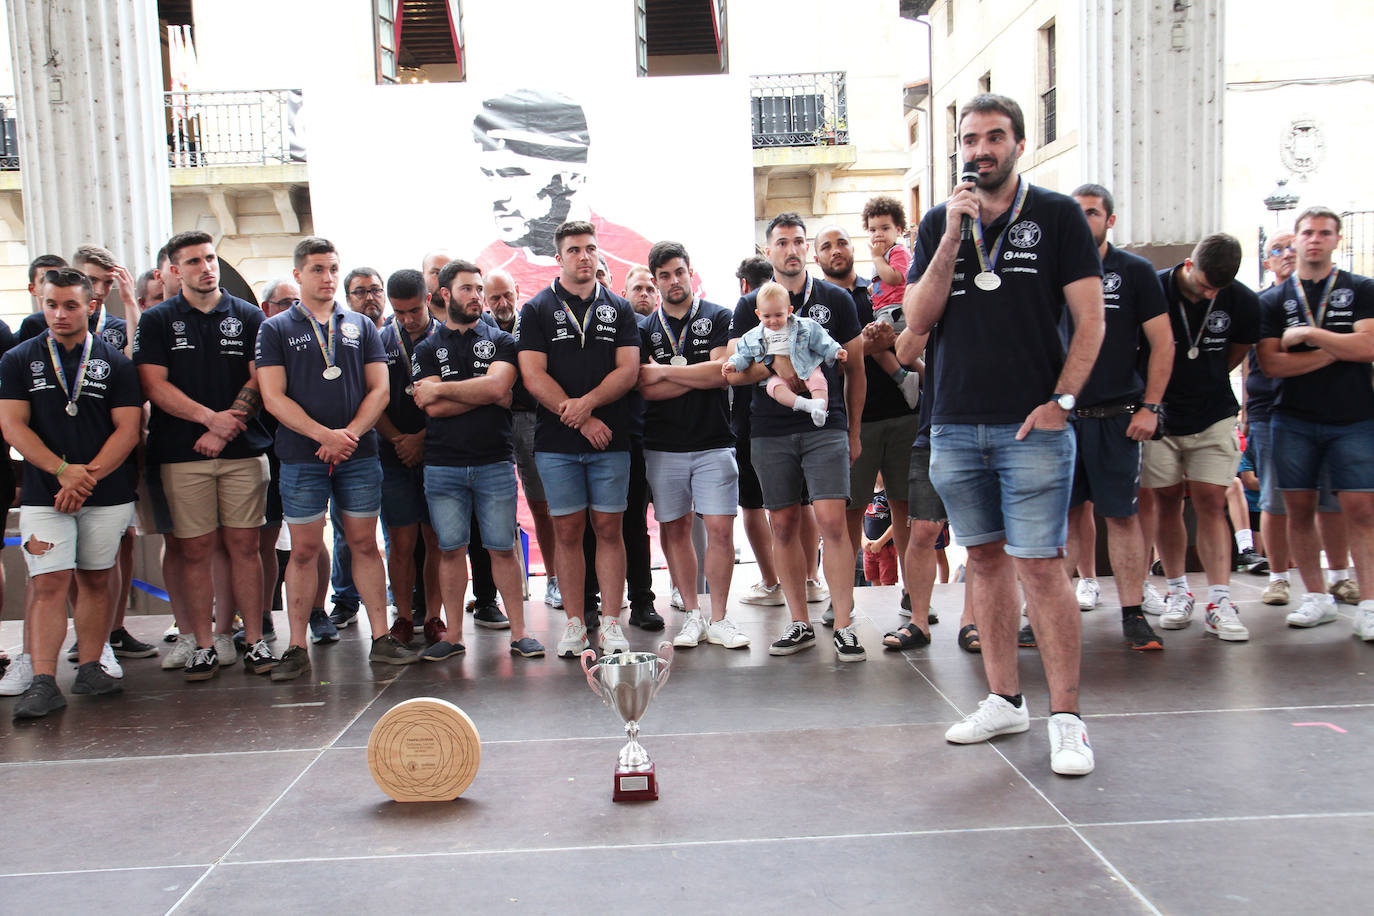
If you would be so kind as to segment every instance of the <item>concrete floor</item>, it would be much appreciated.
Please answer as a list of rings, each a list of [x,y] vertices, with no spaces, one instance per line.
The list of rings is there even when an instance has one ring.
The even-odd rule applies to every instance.
[[[657,762],[662,797],[655,803],[613,804],[610,773],[623,735],[618,719],[590,693],[575,661],[512,659],[503,633],[465,627],[466,657],[397,669],[366,664],[365,630],[348,629],[338,644],[312,647],[313,681],[279,684],[229,668],[209,683],[189,684],[151,659],[126,661],[123,697],[70,697],[66,711],[15,727],[0,700],[0,787],[5,839],[0,864],[0,911],[43,912],[62,907],[106,913],[210,912],[389,913],[414,905],[437,911],[611,912],[1248,913],[1362,911],[1374,886],[1374,783],[1368,776],[1374,726],[1374,648],[1350,637],[1350,618],[1311,631],[1285,628],[1282,609],[1259,605],[1260,578],[1237,574],[1233,590],[1253,637],[1248,644],[1222,644],[1193,627],[1165,634],[1166,652],[1132,653],[1121,644],[1114,588],[1104,579],[1103,607],[1084,615],[1084,709],[1097,755],[1097,772],[1076,780],[1049,772],[1044,681],[1034,650],[1022,650],[1024,688],[1034,719],[1029,733],[965,748],[944,743],[942,730],[987,694],[980,663],[955,645],[963,586],[936,586],[935,645],[901,654],[881,651],[881,634],[898,623],[896,588],[857,590],[866,664],[837,665],[829,641],[790,659],[766,654],[787,618],[783,608],[731,607],[754,646],[733,652],[709,645],[679,651],[670,680],[646,716],[642,740]],[[364,749],[372,724],[395,703],[418,695],[448,698],[472,716],[483,738],[482,769],[464,796],[453,803],[393,804],[371,782]],[[536,600],[528,605],[533,632],[552,650],[563,619]],[[161,636],[167,617],[137,617],[129,628],[146,641]],[[632,646],[650,650],[662,636],[631,629]],[[0,643],[16,652],[19,624],[5,622]],[[682,615],[668,610],[665,587],[658,605],[674,633]],[[755,569],[737,567],[736,591],[753,581]],[[75,669],[63,662],[59,682],[67,692]]]

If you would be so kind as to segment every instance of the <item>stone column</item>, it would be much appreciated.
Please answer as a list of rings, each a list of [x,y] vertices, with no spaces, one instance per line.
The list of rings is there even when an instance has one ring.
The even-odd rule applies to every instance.
[[[79,244],[91,242],[105,246],[134,274],[153,265],[153,256],[171,234],[171,212],[159,27],[155,0],[6,0],[18,114],[23,208],[29,256],[52,252],[69,258]]]

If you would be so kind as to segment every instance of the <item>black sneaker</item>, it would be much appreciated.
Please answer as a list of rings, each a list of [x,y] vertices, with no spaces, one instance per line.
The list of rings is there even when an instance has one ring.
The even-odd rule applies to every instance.
[[[359,612],[359,607],[337,603],[333,605],[332,611],[328,616],[329,621],[338,629],[346,628],[354,623]]]
[[[265,640],[261,640],[245,650],[243,661],[246,670],[256,674],[264,674],[276,668],[280,663],[280,659],[273,656]]]
[[[643,604],[638,606],[632,605],[629,620],[630,625],[634,626],[647,631],[662,631],[665,626],[665,621],[655,609],[652,604]]]
[[[122,627],[111,632],[109,641],[116,658],[144,658],[158,656],[158,651],[154,646],[137,640]]]
[[[74,641],[67,653],[67,660],[74,664],[78,663],[78,658],[79,654],[78,649],[78,643]]]
[[[859,642],[852,623],[849,627],[836,628],[833,635],[833,641],[836,652],[836,660],[842,662],[860,662],[865,660],[866,656],[865,650]]]
[[[17,699],[12,711],[12,716],[14,720],[40,718],[67,705],[65,698],[56,684],[53,675],[39,674],[34,676],[31,686]]]
[[[283,681],[295,679],[311,671],[311,665],[308,652],[304,647],[296,646],[290,646],[280,659],[279,664],[271,670],[270,677],[272,681]]]
[[[1160,650],[1164,648],[1160,637],[1150,626],[1142,614],[1134,614],[1123,619],[1122,626],[1123,635],[1129,647],[1134,650]]]
[[[1031,625],[1028,623],[1022,627],[1018,633],[1018,646],[1022,648],[1034,648],[1038,646]]]
[[[782,636],[770,645],[769,655],[790,655],[811,647],[815,645],[815,631],[808,622],[792,621]]]
[[[419,654],[401,644],[388,633],[373,640],[369,655],[369,662],[396,665],[407,665],[417,662],[420,658]]]
[[[73,694],[105,695],[122,693],[122,687],[118,681],[105,672],[98,660],[84,664],[79,667],[72,689]]]
[[[1166,575],[1162,563],[1162,559],[1157,559],[1150,565],[1150,574],[1154,576],[1163,577]]]
[[[201,681],[210,679],[218,675],[219,659],[216,649],[212,646],[207,648],[197,648],[183,669],[184,679],[188,681]]]
[[[1241,552],[1236,564],[1236,570],[1258,575],[1268,573],[1270,566],[1269,561],[1252,548]]]
[[[510,624],[508,618],[501,610],[494,600],[474,603],[473,610],[474,623],[478,626],[493,629],[510,629]]]
[[[308,621],[311,642],[317,644],[323,642],[336,642],[340,639],[336,625],[330,615],[326,615],[323,608],[316,608],[312,610]]]

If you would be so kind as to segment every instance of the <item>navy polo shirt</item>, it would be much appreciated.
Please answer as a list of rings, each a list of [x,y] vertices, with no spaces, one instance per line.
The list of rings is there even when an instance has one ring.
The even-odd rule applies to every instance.
[[[1374,419],[1374,389],[1371,385],[1371,364],[1341,360],[1306,374],[1280,379],[1274,410],[1312,422],[1342,424]],[[1352,334],[1357,321],[1374,318],[1374,280],[1340,270],[1332,289],[1320,327],[1333,333]],[[1308,325],[1307,318],[1294,289],[1298,279],[1296,272],[1283,283],[1261,294],[1261,338],[1281,338],[1285,328]],[[1303,281],[1303,289],[1314,321],[1327,277],[1314,281]],[[1316,348],[1302,343],[1292,352],[1308,352]]]
[[[331,321],[336,322],[335,341],[335,364],[343,371],[340,378],[329,380],[322,377],[326,364],[316,333],[318,327],[327,346],[327,328],[320,328],[301,306],[266,319],[258,329],[256,367],[283,366],[287,372],[285,393],[315,420],[330,429],[344,428],[354,418],[366,394],[365,365],[371,363],[386,363],[386,355],[374,323],[366,316],[344,308],[335,302]],[[276,434],[275,452],[283,463],[319,463],[316,454],[319,444],[282,424]],[[378,455],[376,430],[369,430],[360,439],[351,458],[368,458]]]
[[[622,347],[640,348],[640,330],[629,302],[597,284],[591,299],[577,299],[556,280],[553,285],[540,291],[526,303],[521,312],[517,350],[545,353],[548,373],[570,398],[582,397],[593,390],[615,369],[617,350]],[[566,426],[540,403],[536,415],[535,451],[553,453],[578,453],[598,451],[579,431]],[[631,427],[629,398],[623,397],[595,409],[592,414],[608,426],[613,436],[605,451],[628,451],[630,444]],[[567,316],[570,308],[585,332],[585,345]]]
[[[517,381],[512,390],[512,398],[511,411],[536,411],[537,404],[536,400],[525,387],[521,378],[517,374]],[[519,312],[514,316],[509,327],[502,327],[491,312],[484,311],[480,319],[490,326],[507,332],[518,344],[519,336]]]
[[[730,425],[728,389],[723,387],[712,389],[696,389],[667,400],[646,401],[644,444],[645,449],[675,452],[691,452],[732,446],[735,440]],[[732,316],[729,310],[704,300],[698,300],[695,316],[690,309],[681,319],[674,318],[661,309],[643,317],[643,362],[669,363],[675,354],[670,339],[681,341],[681,352],[689,366],[710,361],[712,349],[728,345]],[[669,333],[664,332],[660,319],[667,322]]]
[[[1255,344],[1259,337],[1258,296],[1240,282],[1233,282],[1218,292],[1209,313],[1206,301],[1197,303],[1185,299],[1177,283],[1176,267],[1159,272],[1158,276],[1163,286],[1175,342],[1174,366],[1164,399],[1166,432],[1170,435],[1188,435],[1201,432],[1218,421],[1236,414],[1239,409],[1231,384],[1229,365],[1231,344]],[[1186,356],[1196,338],[1199,358],[1190,360]],[[1188,327],[1185,335],[1182,313],[1186,308]],[[1206,327],[1201,327],[1204,314]]]
[[[1103,261],[1103,293],[1106,322],[1105,336],[1094,367],[1078,398],[1079,405],[1086,407],[1138,400],[1143,394],[1145,385],[1138,356],[1142,341],[1142,327],[1145,322],[1167,312],[1163,291],[1153,265],[1144,258],[1109,245],[1107,254]],[[1072,317],[1065,312],[1065,329],[1071,334]]]
[[[386,323],[380,332],[381,343],[386,355],[390,388],[388,405],[384,413],[400,433],[411,434],[426,429],[427,416],[415,403],[413,396],[405,390],[411,383],[416,348],[443,325],[431,317],[428,327],[419,340],[413,340],[406,334],[404,351],[399,337],[405,333],[393,318]],[[403,467],[393,444],[379,436],[379,454],[382,465],[392,467]]]
[[[789,294],[794,314],[817,321],[842,347],[862,332],[854,300],[846,290],[828,282],[812,278],[810,298],[803,303],[805,293]],[[754,391],[756,385],[736,387],[736,397],[742,391],[749,391],[752,398],[750,434],[754,437],[768,437],[812,432],[816,429],[808,414],[784,407],[762,391]],[[833,364],[822,363],[818,370],[825,373],[829,392],[829,416],[823,428],[849,430],[845,411],[842,366],[838,361]],[[734,310],[731,338],[738,338],[759,323],[756,311],[757,289],[740,298]]]
[[[231,408],[238,393],[248,381],[258,330],[264,319],[261,310],[221,289],[220,302],[206,314],[193,307],[180,293],[143,313],[135,334],[133,353],[134,365],[155,365],[167,368],[169,382],[193,400],[217,412]],[[176,417],[153,404],[147,442],[150,463],[157,464],[207,460],[194,450],[194,444],[207,429],[203,425]],[[236,459],[261,456],[271,444],[271,437],[257,416],[246,420],[247,429],[228,442],[219,458]]]
[[[98,337],[93,342],[85,379],[77,398],[78,415],[71,417],[64,411],[69,400],[57,378],[46,343],[50,336],[46,333],[15,346],[0,362],[0,399],[26,401],[30,404],[29,426],[49,449],[69,463],[89,464],[113,433],[112,409],[122,407],[140,407],[144,401],[135,366],[121,351]],[[132,452],[122,471],[109,474],[97,484],[84,506],[115,506],[135,500]],[[25,461],[20,504],[52,507],[60,487],[56,478]],[[79,345],[68,352],[57,344],[68,391],[74,385],[83,347]]]
[[[123,350],[128,341],[126,319],[107,314],[104,328],[101,332],[102,338],[117,349]],[[17,337],[20,343],[38,336],[47,329],[45,314],[41,310],[25,317],[21,323]],[[96,332],[100,309],[92,312],[89,321],[89,330]]]
[[[1072,198],[1032,185],[1014,225],[1008,226],[1012,207],[984,227],[989,250],[1005,231],[1007,235],[994,268],[1002,283],[998,289],[985,292],[973,283],[981,268],[974,239],[964,240],[958,250],[946,309],[932,334],[941,350],[931,421],[936,424],[1021,424],[1029,414],[1053,395],[1066,356],[1060,326],[1065,309],[1064,286],[1086,277],[1103,275],[1098,250],[1080,206]],[[907,283],[918,282],[935,254],[945,229],[945,203],[928,210],[920,225]]]
[[[872,357],[866,354],[864,360],[867,387],[862,419],[864,423],[874,422],[909,415],[913,412],[897,384],[886,371],[882,369]],[[874,321],[874,314],[870,280],[856,276],[854,289],[849,291],[856,307],[860,327],[866,326]]]
[[[452,417],[427,417],[424,457],[424,465],[467,467],[513,460],[511,410],[497,404],[486,404]],[[503,362],[516,366],[516,343],[510,334],[478,320],[464,332],[443,326],[416,348],[412,375],[414,379],[436,378],[442,382],[457,382],[485,376],[492,363]]]

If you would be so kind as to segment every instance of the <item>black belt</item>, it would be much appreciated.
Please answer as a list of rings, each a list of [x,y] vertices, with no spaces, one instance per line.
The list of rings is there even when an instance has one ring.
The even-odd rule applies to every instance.
[[[1110,418],[1130,413],[1131,414],[1138,410],[1140,406],[1138,402],[1124,402],[1126,403],[1077,408],[1075,412],[1079,418],[1088,419],[1101,419]]]

